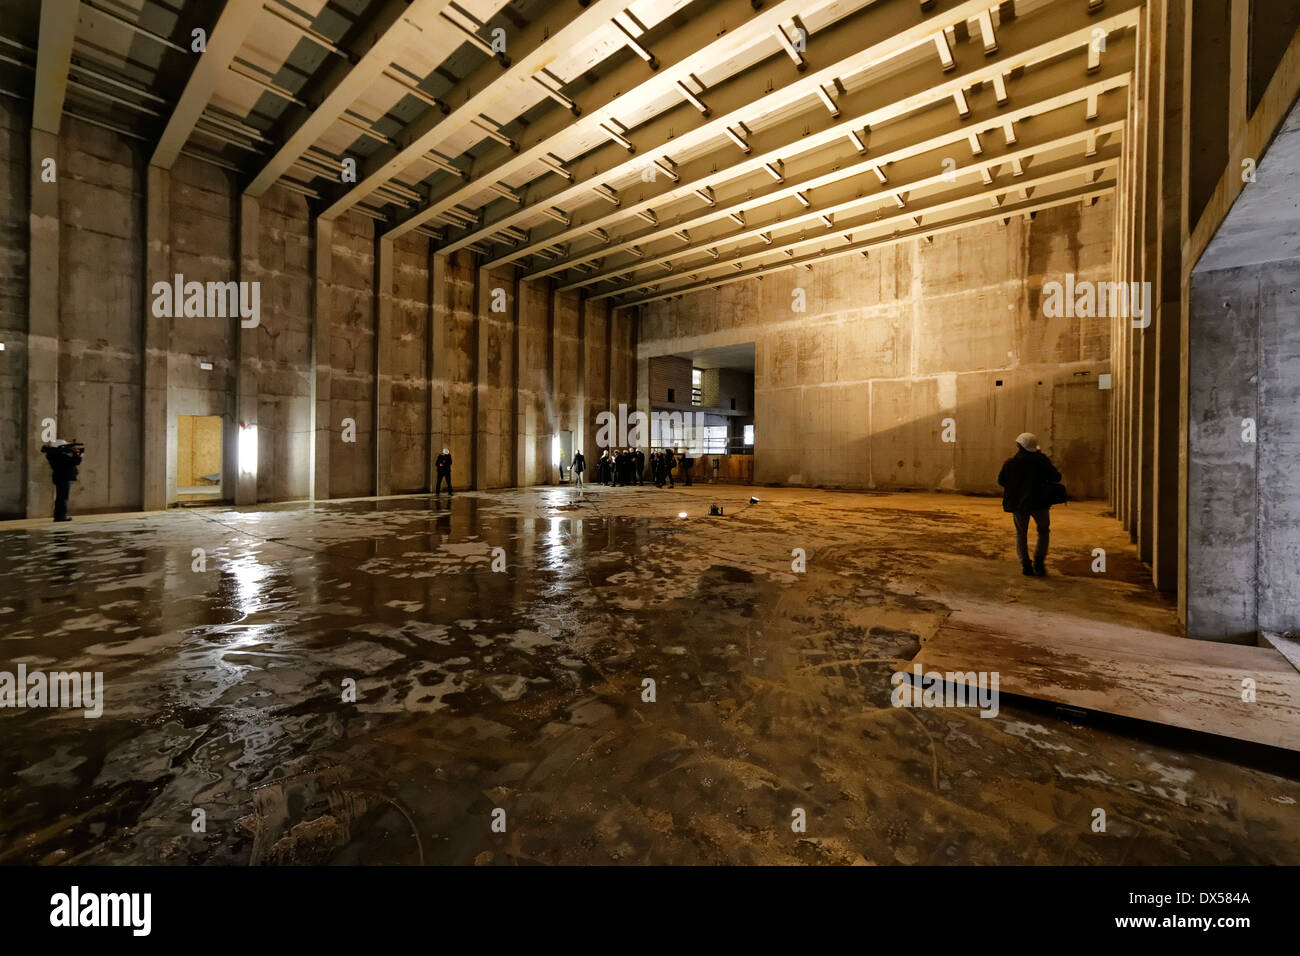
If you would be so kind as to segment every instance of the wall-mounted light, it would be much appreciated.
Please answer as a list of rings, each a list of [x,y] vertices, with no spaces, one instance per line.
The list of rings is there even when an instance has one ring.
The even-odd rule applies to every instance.
[[[240,423],[237,450],[238,466],[240,474],[256,476],[258,465],[258,447],[257,426],[246,423]]]

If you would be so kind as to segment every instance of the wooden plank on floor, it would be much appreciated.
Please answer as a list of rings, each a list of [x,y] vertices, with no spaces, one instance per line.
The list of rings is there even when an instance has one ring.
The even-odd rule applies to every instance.
[[[1001,692],[1300,751],[1300,673],[1273,648],[1219,644],[1021,608],[956,612],[923,645],[912,665],[944,673],[997,672]],[[1244,679],[1255,681],[1255,701],[1242,700]]]

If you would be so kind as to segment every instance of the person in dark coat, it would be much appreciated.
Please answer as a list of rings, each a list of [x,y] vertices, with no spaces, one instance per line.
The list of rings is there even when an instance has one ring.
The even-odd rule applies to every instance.
[[[674,454],[674,449],[666,449],[663,453],[662,466],[664,478],[669,488],[674,488],[675,484],[672,472],[676,465],[676,460]]]
[[[1004,488],[1003,511],[1012,514],[1016,535],[1017,554],[1022,564],[1022,572],[1025,576],[1046,575],[1045,560],[1050,542],[1050,507],[1043,494],[1046,486],[1061,481],[1061,475],[1044,452],[1040,450],[1036,436],[1030,433],[1023,433],[1016,438],[1017,452],[1003,464],[997,482]],[[1029,555],[1027,541],[1030,518],[1036,524],[1037,534],[1036,547],[1032,563]]]
[[[639,448],[634,453],[636,484],[639,486],[644,484],[644,478],[646,462],[644,451]]]
[[[575,487],[579,488],[583,488],[583,473],[585,469],[585,458],[580,450],[574,454],[571,464],[571,470],[572,480]]]
[[[447,492],[450,497],[453,493],[451,477],[452,463],[452,457],[448,449],[444,448],[441,453],[435,460],[435,467],[437,476],[435,494],[441,494],[442,485],[445,479],[447,487]]]
[[[67,513],[68,500],[71,483],[77,481],[78,469],[84,453],[84,445],[77,442],[57,439],[41,447],[52,469],[52,480],[56,491],[53,520],[57,522],[64,522],[72,520]]]

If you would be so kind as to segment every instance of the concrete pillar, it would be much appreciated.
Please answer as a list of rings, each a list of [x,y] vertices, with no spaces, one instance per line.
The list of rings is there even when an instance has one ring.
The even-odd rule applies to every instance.
[[[432,492],[437,476],[432,463],[442,449],[442,434],[438,431],[442,424],[441,395],[438,389],[438,331],[442,324],[442,312],[438,310],[438,298],[447,256],[439,256],[430,240],[425,260],[429,273],[428,301],[429,305],[429,332],[425,339],[424,369],[429,381],[429,388],[425,400],[424,418],[429,430],[429,441],[425,443],[426,457],[424,465],[424,491]]]
[[[312,431],[311,446],[312,467],[310,497],[314,500],[327,500],[330,496],[331,390],[331,347],[333,252],[334,220],[313,219],[314,228],[313,241],[314,268],[311,356],[312,375],[311,384]]]
[[[1153,276],[1156,317],[1148,334],[1154,337],[1153,388],[1155,399],[1152,506],[1152,569],[1154,585],[1161,591],[1176,592],[1179,588],[1179,527],[1180,389],[1182,310],[1182,216],[1181,171],[1183,148],[1183,58],[1185,21],[1184,0],[1168,0],[1164,6],[1159,98],[1153,100],[1158,126],[1157,209]]]
[[[548,278],[547,308],[548,352],[549,367],[548,386],[548,433],[552,441],[562,428],[563,417],[560,405],[560,369],[561,358],[560,325],[557,319],[557,309],[556,304],[559,293],[555,291],[555,281]],[[557,484],[560,478],[558,465],[553,454],[548,450],[548,461],[551,484]]]
[[[575,447],[582,450],[588,465],[588,474],[594,474],[594,466],[602,451],[587,441],[586,423],[587,415],[587,359],[588,351],[585,346],[587,338],[586,301],[579,292],[577,311],[578,349],[577,364],[577,392],[576,419],[572,425]]]
[[[650,361],[648,357],[641,357],[639,353],[639,315],[633,313],[633,344],[636,370],[634,384],[636,407],[648,417],[639,446],[645,453],[648,461],[651,448],[651,417],[652,413],[650,391]]]
[[[392,239],[377,235],[375,254],[375,313],[376,317],[374,351],[375,359],[374,442],[375,467],[374,495],[383,496],[391,493],[392,323],[394,283],[394,244]]]
[[[616,319],[615,309],[608,308],[604,311],[606,315],[605,326],[605,381],[606,385],[605,408],[615,416],[615,422],[618,423],[618,404],[620,397],[616,394],[615,381],[615,361],[614,356],[616,337],[614,330]],[[621,445],[621,436],[617,435],[617,430],[612,440],[615,445]]]
[[[1147,4],[1142,22],[1140,106],[1139,125],[1141,139],[1139,228],[1140,238],[1135,251],[1136,280],[1146,289],[1154,276],[1158,204],[1159,138],[1160,68],[1163,42],[1162,9],[1158,3]],[[1136,329],[1138,366],[1140,379],[1138,501],[1135,530],[1139,559],[1148,563],[1152,561],[1154,508],[1154,461],[1156,438],[1156,394],[1155,381],[1156,339],[1153,313],[1143,316],[1144,328]],[[1156,301],[1153,293],[1149,305],[1154,311]]]
[[[447,277],[448,255],[436,253],[430,243],[430,306],[428,366],[430,379],[428,416],[430,435],[428,447],[427,490],[433,493],[436,483],[435,459],[447,443],[447,431],[449,424],[445,419],[444,406],[447,389],[445,377],[439,374],[439,367],[446,350],[447,302]]]
[[[525,322],[532,320],[531,311],[525,301],[527,293],[517,268],[514,272],[513,285],[514,310],[512,332],[512,375],[513,379],[511,420],[514,424],[513,482],[515,487],[523,487],[531,482],[532,468],[535,458],[535,404],[531,394],[526,402],[521,399],[521,387],[525,380],[521,372],[521,360],[524,351],[521,339]]]
[[[172,282],[170,240],[170,175],[167,170],[151,165],[146,168],[145,263],[142,326],[143,421],[142,426],[142,509],[148,511],[164,509],[168,503],[168,473],[171,420],[169,409],[170,383],[169,379],[171,318],[153,315],[151,285],[158,281]]]
[[[473,486],[475,490],[485,490],[488,485],[489,432],[487,418],[488,399],[489,331],[487,327],[491,296],[490,279],[487,268],[479,266],[474,269],[475,337],[475,351],[473,405],[473,450],[472,463]]]
[[[40,451],[47,420],[54,420],[56,430],[59,413],[58,372],[61,310],[60,293],[60,216],[59,183],[43,181],[44,161],[52,158],[58,164],[60,140],[56,134],[33,128],[30,141],[30,180],[26,422],[24,437],[26,453],[26,513],[28,517],[50,517],[53,511],[53,487],[48,463]],[[72,436],[88,441],[91,436]],[[63,437],[56,431],[53,437]]]
[[[259,398],[259,354],[257,337],[261,331],[260,326],[247,329],[238,317],[234,318],[237,356],[234,444],[233,454],[236,465],[235,505],[255,504],[258,499],[258,474],[260,467],[258,424]],[[259,247],[259,201],[246,195],[241,195],[239,215],[239,282],[260,281]]]

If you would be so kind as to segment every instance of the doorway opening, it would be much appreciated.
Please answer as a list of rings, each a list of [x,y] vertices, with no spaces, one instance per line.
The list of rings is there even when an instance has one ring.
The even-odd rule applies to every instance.
[[[223,468],[223,421],[221,416],[177,416],[177,502],[223,500],[222,472]]]
[[[754,476],[755,343],[743,344],[650,358],[651,449],[672,448],[691,461],[695,481],[750,483]],[[689,404],[680,400],[690,395]]]
[[[559,479],[562,484],[571,479],[571,467],[574,451],[572,430],[559,430],[557,437],[557,464],[559,468]]]

